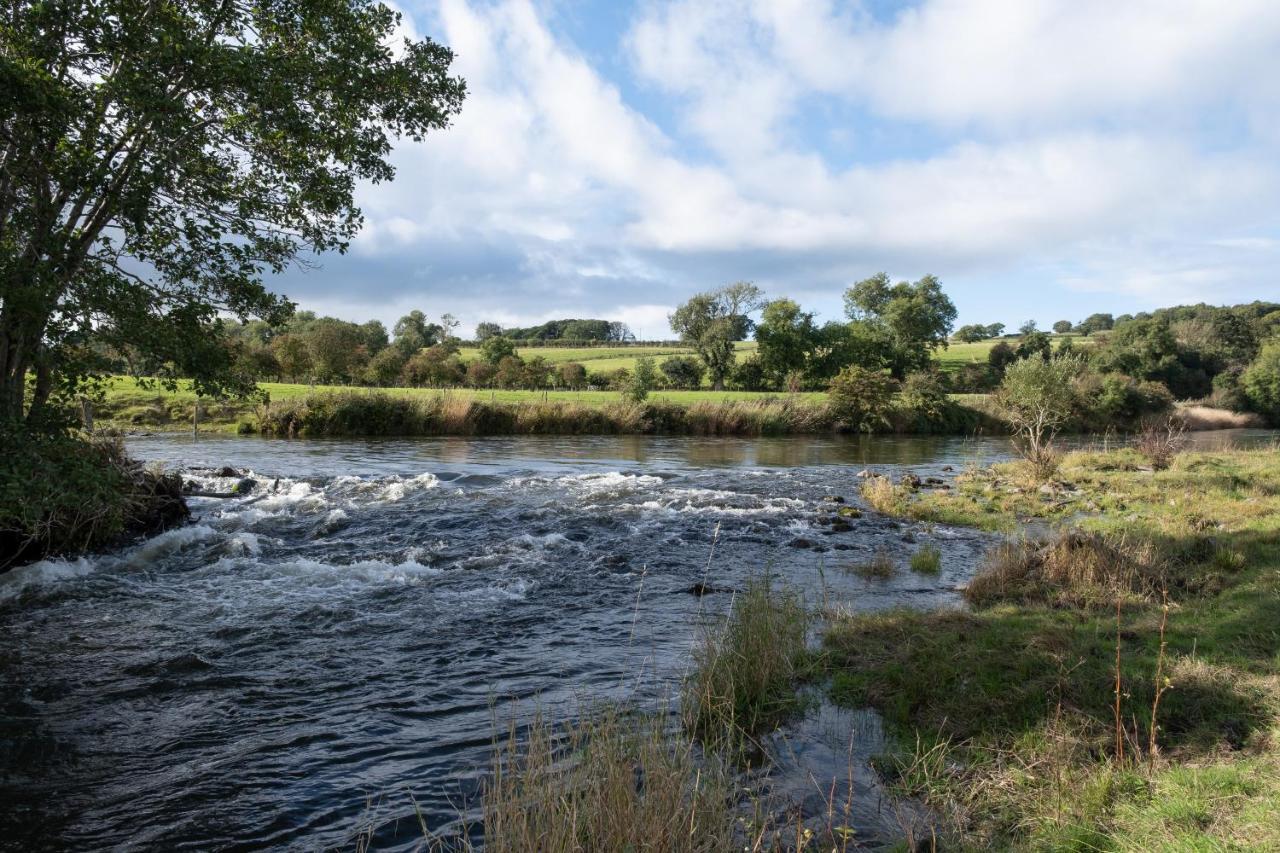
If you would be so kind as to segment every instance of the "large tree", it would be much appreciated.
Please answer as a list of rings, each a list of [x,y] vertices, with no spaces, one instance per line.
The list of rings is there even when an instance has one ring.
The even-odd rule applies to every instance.
[[[677,308],[669,318],[670,326],[683,340],[691,345],[706,367],[715,390],[723,390],[725,380],[735,363],[734,342],[742,339],[750,332],[751,324],[748,314],[759,307],[763,296],[758,287],[749,283],[739,282],[716,290],[698,294]]]
[[[383,182],[394,176],[388,157],[393,137],[415,138],[446,126],[463,101],[465,84],[448,73],[453,54],[441,44],[398,37],[399,14],[374,0],[99,0],[7,3],[0,24],[0,420],[37,416],[55,391],[69,392],[98,367],[89,354],[104,346],[133,349],[194,379],[199,392],[229,391],[229,349],[221,344],[220,316],[257,316],[277,324],[292,306],[266,290],[262,278],[321,251],[344,250],[363,222],[352,196],[358,181]],[[24,404],[28,375],[36,379]]]
[[[756,329],[756,337],[761,365],[768,380],[774,386],[783,386],[790,376],[807,373],[811,359],[820,345],[820,330],[815,323],[813,313],[802,311],[798,303],[782,297],[764,304],[761,320]]]
[[[860,323],[883,335],[886,344],[885,361],[895,379],[903,379],[908,372],[928,368],[934,348],[947,348],[949,335],[957,314],[955,307],[943,291],[939,280],[930,274],[913,283],[903,282],[891,286],[888,274],[879,273],[848,288],[844,297],[847,315],[856,323]]]

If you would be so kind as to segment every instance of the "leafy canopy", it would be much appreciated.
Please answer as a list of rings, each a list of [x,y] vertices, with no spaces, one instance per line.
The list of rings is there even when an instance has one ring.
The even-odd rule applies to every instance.
[[[374,0],[104,0],[97,2],[10,3],[0,30],[0,418],[22,417],[27,373],[37,376],[29,408],[38,411],[55,391],[70,392],[102,367],[89,344],[135,353],[142,362],[191,377],[202,394],[245,389],[230,372],[230,357],[221,343],[220,316],[261,317],[274,325],[288,315],[290,303],[266,291],[262,278],[321,251],[344,251],[363,223],[352,197],[358,181],[381,182],[394,177],[388,158],[393,137],[419,138],[446,127],[465,97],[464,82],[448,73],[453,54],[441,44],[398,37],[399,13]]]

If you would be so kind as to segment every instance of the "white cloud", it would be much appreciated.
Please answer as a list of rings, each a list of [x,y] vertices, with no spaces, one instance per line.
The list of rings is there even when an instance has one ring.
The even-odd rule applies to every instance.
[[[973,276],[1022,264],[1061,270],[1053,284],[1067,288],[1110,287],[1157,299],[1162,279],[1199,298],[1227,298],[1220,281],[1263,274],[1235,257],[1280,227],[1280,175],[1273,148],[1280,139],[1280,7],[1260,0],[1151,2],[928,0],[884,22],[862,9],[813,0],[705,0],[645,5],[620,44],[646,91],[673,104],[680,124],[665,130],[624,98],[623,89],[550,27],[545,8],[527,0],[440,0],[405,29],[432,32],[453,47],[470,92],[455,126],[422,142],[397,147],[398,180],[360,191],[368,222],[352,259],[383,271],[381,311],[426,300],[474,320],[521,322],[579,313],[618,318],[664,335],[669,306],[691,290],[746,276],[796,292],[828,288],[881,267]],[[828,128],[828,137],[852,140],[853,160],[833,160],[813,126],[816,106],[835,105],[849,123]],[[860,144],[874,134],[924,136],[924,145],[859,160]],[[1196,254],[1171,264],[1169,255],[1194,242]]]

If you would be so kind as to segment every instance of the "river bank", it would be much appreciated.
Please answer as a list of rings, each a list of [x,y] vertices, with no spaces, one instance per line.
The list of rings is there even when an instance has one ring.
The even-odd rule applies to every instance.
[[[116,381],[94,407],[97,425],[115,432],[198,430],[296,437],[555,435],[670,435],[746,437],[831,434],[849,430],[824,393],[774,394],[739,392],[659,392],[642,402],[626,401],[613,392],[486,392],[420,389],[339,389],[308,391],[305,386],[279,386],[267,400],[201,401],[188,392],[142,389]],[[899,394],[880,420],[862,424],[876,435],[1006,435],[1011,429],[987,395],[954,395],[922,405],[910,403]],[[1235,429],[1262,426],[1257,416],[1193,405],[1177,406],[1171,413],[1190,430]],[[1138,429],[1144,419],[1095,411],[1085,399],[1065,431],[1079,433],[1127,432]]]
[[[1280,746],[1280,462],[1273,448],[1182,453],[1167,470],[1155,471],[1133,450],[1071,453],[1051,483],[1031,483],[1019,462],[973,468],[951,490],[907,493],[876,504],[918,521],[1017,531],[1039,523],[1044,543],[1015,539],[989,553],[966,590],[968,610],[905,610],[837,616],[823,642],[834,698],[850,706],[878,708],[898,738],[899,750],[881,763],[903,791],[921,796],[949,820],[946,829],[960,846],[1115,849],[1276,849],[1280,844]]]

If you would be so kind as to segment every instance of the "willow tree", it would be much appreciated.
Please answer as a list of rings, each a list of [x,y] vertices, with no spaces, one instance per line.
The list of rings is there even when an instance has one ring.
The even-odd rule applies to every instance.
[[[283,320],[292,305],[266,289],[264,278],[323,251],[344,251],[363,223],[353,197],[358,182],[383,182],[394,177],[388,158],[395,137],[417,138],[446,127],[464,99],[464,82],[448,73],[453,54],[444,45],[400,36],[398,12],[368,0],[13,0],[0,10],[0,421],[36,418],[55,392],[70,392],[103,366],[93,355],[109,347],[193,378],[202,393],[219,393],[237,386],[218,327],[224,317]]]

